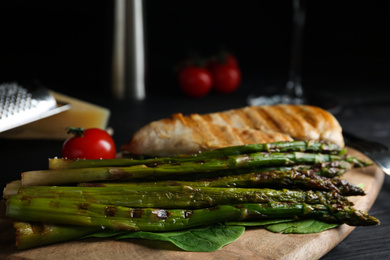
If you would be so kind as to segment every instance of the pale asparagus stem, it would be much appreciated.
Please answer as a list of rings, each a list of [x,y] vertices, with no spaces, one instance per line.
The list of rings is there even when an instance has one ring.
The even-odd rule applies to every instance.
[[[318,204],[331,205],[329,204],[352,205],[352,203],[342,196],[335,192],[291,190],[284,189],[280,190],[269,189],[239,188],[204,187],[188,186],[134,186],[130,188],[125,186],[107,187],[65,187],[57,186],[51,187],[41,186],[21,187],[18,194],[19,199],[36,198],[54,198],[60,200],[74,200],[80,203],[97,203],[109,205],[131,207],[176,208],[190,209],[199,208],[203,208],[226,204],[249,203],[264,203],[272,201],[278,202],[297,203]]]
[[[158,165],[154,167],[150,167],[143,165],[139,165],[127,167],[109,167],[87,168],[59,170],[47,170],[26,172],[22,173],[22,186],[43,185],[56,185],[85,182],[121,180],[139,179],[146,178],[158,178],[170,176],[180,176],[192,174],[205,173],[211,174],[219,171],[230,170],[239,170],[243,173],[252,172],[261,167],[286,166],[292,166],[298,164],[315,164],[340,160],[348,160],[346,161],[357,160],[353,163],[360,163],[361,161],[355,158],[345,157],[336,155],[293,152],[295,153],[256,153],[243,155],[229,156],[223,158],[192,162],[188,162]]]
[[[17,181],[13,181],[7,184],[3,191],[3,198],[7,199],[6,198],[13,195],[17,195],[19,189],[22,185],[20,180],[15,180]]]
[[[138,166],[133,166],[129,169],[130,173],[126,172],[127,169],[115,168],[114,167],[94,168],[67,169],[61,170],[42,170],[23,172],[21,176],[22,176],[22,186],[47,185],[59,185],[83,182],[96,181],[101,181],[114,180],[121,179],[121,177],[126,177],[132,180],[133,172],[142,176],[143,170],[148,170],[149,168],[143,165],[136,165]]]
[[[34,223],[22,222],[14,222],[15,236],[16,245],[19,250],[27,249],[51,244],[77,239],[82,237],[102,230],[101,227],[87,227],[81,226],[63,225],[47,224],[35,222]]]
[[[330,223],[354,225],[379,225],[379,220],[365,213],[348,206],[334,205],[327,206],[320,204],[310,205],[303,203],[284,203],[274,202],[254,204],[220,205],[212,208],[196,209],[171,209],[145,208],[132,208],[100,204],[86,203],[81,203],[71,200],[61,200],[41,198],[35,198],[21,199],[12,195],[7,201],[7,216],[22,221],[35,221],[71,225],[76,225],[98,227],[103,227],[115,230],[138,231],[171,231],[230,221],[272,219],[294,219],[307,218],[316,219]]]
[[[201,152],[203,153],[188,155],[182,155],[170,157],[143,159],[121,158],[122,159],[89,160],[57,158],[49,159],[49,169],[89,168],[94,167],[122,167],[136,165],[148,165],[174,163],[181,162],[206,160],[208,159],[224,157],[232,155],[237,155],[261,152],[308,152],[327,153],[338,154],[343,150],[339,146],[331,143],[324,143],[304,141],[292,141],[290,142],[281,142],[258,144],[251,144],[240,146],[235,146]]]

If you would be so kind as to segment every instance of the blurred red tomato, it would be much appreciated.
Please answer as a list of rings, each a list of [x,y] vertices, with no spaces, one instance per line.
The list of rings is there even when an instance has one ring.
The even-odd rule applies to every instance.
[[[239,86],[241,82],[241,72],[239,68],[237,66],[229,64],[216,64],[211,71],[212,77],[213,75],[214,84],[213,86],[216,92],[220,93],[227,94],[234,92]]]
[[[200,67],[193,66],[189,66],[182,69],[179,73],[178,77],[179,81],[179,85],[183,93],[190,97],[198,98],[206,96],[210,91],[212,87],[213,83],[212,75],[210,73],[207,69]]]

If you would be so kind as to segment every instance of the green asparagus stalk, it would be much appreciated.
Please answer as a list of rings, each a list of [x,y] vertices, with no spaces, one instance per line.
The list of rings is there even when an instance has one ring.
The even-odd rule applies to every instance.
[[[127,167],[108,167],[88,168],[53,170],[31,171],[22,173],[22,185],[26,186],[39,185],[57,185],[73,183],[115,180],[125,180],[145,178],[158,178],[170,176],[176,176],[192,174],[217,172],[227,170],[239,170],[243,173],[253,172],[260,167],[285,166],[301,164],[315,164],[343,160],[353,163],[363,164],[364,162],[356,158],[337,155],[294,152],[295,153],[256,153],[241,155],[228,156],[223,158],[200,161],[177,163],[167,164],[163,164],[152,167],[144,165],[138,165]]]
[[[233,175],[224,176],[213,178],[194,180],[189,181],[185,180],[172,180],[150,181],[126,182],[111,182],[81,183],[77,186],[86,187],[103,187],[124,186],[130,188],[144,186],[186,186],[209,187],[224,187],[228,188],[232,187],[243,188],[286,188],[293,189],[298,188],[306,190],[311,189],[328,191],[333,190],[339,192],[338,188],[333,184],[331,180],[319,176],[314,174],[309,177],[304,173],[290,169],[289,169],[284,171],[280,170],[272,170],[252,173]]]
[[[220,187],[253,188],[272,188],[279,189],[284,188],[293,189],[335,191],[345,196],[356,195],[363,195],[365,194],[363,190],[355,185],[344,180],[336,179],[330,179],[314,174],[317,172],[308,170],[306,171],[291,167],[280,167],[278,168],[267,168],[270,170],[245,174],[223,176],[215,178],[192,180],[193,181],[173,180],[166,180],[150,182],[116,182],[94,183],[81,183],[77,186],[86,187],[101,187],[124,186],[130,188],[135,187],[178,186],[214,187]]]
[[[345,196],[352,195],[364,195],[364,191],[355,185],[348,182],[335,179],[330,179],[319,176],[324,174],[324,172],[330,172],[338,176],[346,171],[345,166],[340,169],[334,168],[334,161],[330,164],[323,164],[311,166],[307,165],[300,165],[289,167],[281,167],[261,168],[258,172],[254,173],[217,177],[218,178],[199,179],[188,181],[175,180],[147,182],[119,182],[97,183],[82,183],[78,186],[125,186],[129,187],[134,186],[171,186],[175,185],[198,186],[203,187],[207,186],[214,187],[253,187],[260,188],[264,187],[275,188],[288,188],[292,189],[297,188],[306,190],[310,189],[327,191],[334,190]],[[11,195],[16,195],[18,190],[21,185],[21,180],[8,183],[2,195],[6,198]]]
[[[272,219],[302,219],[311,218],[330,223],[355,225],[378,225],[379,220],[363,212],[353,209],[352,204],[342,195],[365,195],[361,189],[346,181],[336,178],[352,167],[367,166],[371,164],[358,158],[344,155],[345,151],[336,145],[298,141],[223,148],[192,155],[181,155],[172,157],[141,159],[128,158],[108,160],[82,160],[50,159],[48,171],[30,171],[22,174],[22,188],[20,182],[11,183],[4,191],[4,196],[7,200],[7,216],[24,222],[16,222],[14,226],[17,231],[17,242],[20,249],[73,239],[106,228],[114,230],[137,231],[170,231],[232,221]],[[32,185],[58,185],[80,183],[91,182],[81,184],[77,187],[61,187],[27,186]],[[48,222],[57,224],[32,224],[27,222]],[[289,190],[273,190],[268,187],[283,189],[289,187]],[[39,229],[46,232],[33,232]]]
[[[342,196],[335,192],[292,190],[283,189],[279,190],[270,189],[238,188],[205,187],[183,186],[135,186],[131,188],[123,186],[109,187],[70,187],[56,186],[52,187],[42,186],[32,186],[30,187],[21,187],[18,193],[18,198],[22,199],[33,198],[54,198],[59,200],[66,199],[76,200],[85,203],[96,203],[119,206],[132,207],[177,208],[188,209],[199,208],[203,208],[226,204],[249,203],[263,203],[272,201],[294,203],[321,204],[327,205],[329,204],[352,205],[352,203]]]
[[[336,161],[320,163],[315,166],[319,167],[319,170],[315,172],[318,175],[329,178],[338,177],[342,175],[349,170],[354,167],[354,164],[343,160],[339,160],[337,161]],[[367,163],[368,167],[369,163]]]
[[[71,240],[80,238],[87,235],[100,231],[102,227],[79,226],[63,225],[45,224],[36,222],[32,223],[24,222],[14,222],[13,226],[14,226],[16,237],[16,247],[20,250],[57,243]]]
[[[49,169],[65,169],[80,168],[103,167],[121,167],[137,165],[151,165],[162,164],[179,163],[191,161],[198,161],[229,156],[234,155],[238,155],[261,152],[275,153],[276,152],[309,152],[322,153],[339,154],[343,151],[341,147],[335,144],[304,141],[292,141],[290,142],[277,142],[271,143],[251,144],[240,146],[235,146],[201,152],[197,154],[173,156],[174,157],[155,158],[143,159],[123,158],[117,159],[95,160],[65,159],[67,158],[54,158],[49,160]]]
[[[22,221],[36,221],[61,224],[108,228],[114,230],[139,231],[170,231],[232,221],[288,218],[295,219],[311,218],[330,223],[345,224],[356,226],[361,225],[379,225],[379,220],[365,213],[348,206],[332,205],[328,206],[320,204],[312,205],[301,203],[288,203],[272,202],[256,204],[221,205],[214,207],[194,210],[186,209],[132,208],[100,204],[86,203],[81,203],[71,200],[62,200],[43,198],[32,198],[22,199],[12,195],[7,201],[7,216]]]

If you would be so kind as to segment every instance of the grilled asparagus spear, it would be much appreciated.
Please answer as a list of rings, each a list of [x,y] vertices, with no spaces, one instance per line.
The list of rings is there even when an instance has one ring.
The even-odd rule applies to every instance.
[[[193,155],[183,155],[166,158],[97,160],[82,160],[50,159],[48,171],[32,171],[21,174],[23,185],[53,185],[86,182],[95,182],[78,186],[95,186],[93,187],[22,187],[18,182],[6,187],[4,195],[7,199],[7,216],[23,221],[49,222],[58,224],[32,224],[25,222],[15,222],[15,230],[26,231],[18,234],[19,248],[27,248],[36,245],[36,239],[45,244],[49,243],[51,237],[27,231],[35,226],[63,234],[63,241],[98,231],[102,228],[131,231],[141,230],[148,231],[170,231],[230,221],[288,218],[295,219],[311,218],[331,223],[355,225],[376,225],[380,222],[375,218],[353,208],[351,203],[337,192],[343,195],[364,195],[363,191],[352,184],[334,177],[342,174],[353,166],[366,166],[371,164],[356,158],[343,155],[343,150],[335,145],[300,141],[222,148]],[[289,190],[254,189],[249,187],[268,187],[309,189],[308,191]],[[182,180],[182,176],[202,176],[202,174],[214,178]],[[173,176],[175,180],[159,180]],[[330,190],[333,192],[310,191],[312,190]],[[153,177],[153,182],[141,180]],[[99,183],[95,181],[110,181],[106,183]]]
[[[172,208],[192,209],[197,208],[203,208],[226,204],[249,203],[263,203],[272,201],[294,203],[321,204],[327,205],[331,204],[352,205],[352,203],[342,196],[335,192],[291,190],[283,189],[284,190],[245,188],[231,188],[209,187],[183,186],[134,186],[130,188],[125,186],[107,187],[66,187],[56,186],[52,187],[40,186],[33,186],[29,187],[20,187],[18,194],[18,198],[22,199],[33,198],[54,198],[60,200],[73,200],[83,203],[97,203],[118,206],[135,207]]]
[[[132,208],[110,205],[79,202],[73,200],[42,198],[20,198],[16,196],[10,196],[7,201],[7,216],[22,221],[35,221],[62,224],[96,227],[103,227],[115,230],[138,231],[171,231],[230,221],[269,219],[302,219],[306,218],[317,219],[329,223],[346,224],[355,226],[364,225],[376,225],[380,222],[375,218],[350,206],[317,204],[311,205],[304,203],[289,203],[273,202],[253,204],[219,205],[215,207],[191,210],[192,209],[170,209],[148,208]]]
[[[282,189],[280,188],[310,190],[335,191],[345,196],[356,195],[365,195],[363,190],[350,182],[336,178],[329,179],[315,174],[318,170],[311,168],[301,169],[290,167],[279,167],[277,168],[268,168],[259,172],[243,174],[223,176],[214,178],[190,180],[191,181],[175,180],[166,180],[150,182],[115,182],[93,183],[81,183],[77,186],[88,187],[101,187],[124,186],[130,188],[144,186],[184,186],[207,187],[226,187],[249,188],[269,188]]]
[[[150,165],[176,163],[179,163],[191,161],[199,161],[214,158],[219,158],[233,155],[237,155],[261,152],[275,153],[276,152],[292,152],[296,151],[301,152],[311,152],[322,153],[339,154],[343,152],[342,148],[335,144],[303,141],[293,141],[289,142],[277,142],[271,143],[251,144],[240,146],[235,146],[212,150],[190,155],[181,155],[177,156],[160,158],[138,159],[127,158],[99,160],[82,160],[76,159],[54,158],[49,160],[49,169],[63,169],[80,168],[103,167],[120,167],[136,165]]]
[[[201,173],[216,174],[220,174],[224,171],[238,170],[242,173],[254,172],[261,167],[284,166],[302,164],[314,164],[344,160],[354,164],[367,165],[367,163],[354,157],[348,157],[337,155],[295,152],[293,153],[256,153],[241,155],[234,155],[221,158],[217,158],[199,161],[165,164],[158,165],[153,167],[144,165],[138,165],[127,167],[108,167],[86,168],[73,169],[53,170],[31,171],[22,173],[22,185],[26,186],[39,185],[57,185],[73,183],[114,180],[125,180],[145,178],[160,178],[170,176],[176,176]]]

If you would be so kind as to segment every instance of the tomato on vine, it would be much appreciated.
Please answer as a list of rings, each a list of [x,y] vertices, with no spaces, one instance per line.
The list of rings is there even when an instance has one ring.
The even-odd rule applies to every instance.
[[[111,159],[115,158],[116,154],[116,149],[115,144],[112,137],[105,131],[101,129],[97,128],[91,128],[87,129],[81,128],[73,128],[68,128],[68,133],[72,133],[74,136],[68,138],[64,143],[62,149],[62,157],[70,159]]]
[[[241,82],[241,71],[238,65],[237,59],[231,54],[226,54],[218,59],[214,59],[210,61],[208,67],[213,77],[214,83],[213,88],[214,86],[215,91],[219,93],[226,94],[234,92],[239,86]]]
[[[203,97],[207,95],[211,89],[213,84],[213,80],[211,75],[209,71],[202,67],[198,67],[193,65],[190,65],[180,70],[178,76],[179,84],[180,88],[184,94],[190,97],[197,98]]]

